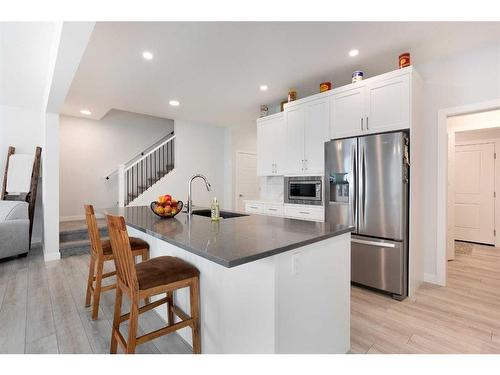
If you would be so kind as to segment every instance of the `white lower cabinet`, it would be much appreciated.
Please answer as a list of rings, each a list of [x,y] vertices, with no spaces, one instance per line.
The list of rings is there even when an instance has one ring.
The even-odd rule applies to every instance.
[[[246,202],[245,207],[246,214],[247,213],[253,214],[252,213],[260,214],[264,213],[264,206],[262,203],[256,202]]]
[[[284,207],[284,213],[285,217],[294,218],[305,220],[316,221],[324,221],[324,207],[322,206],[295,205],[290,205],[286,204]]]
[[[283,217],[290,218],[313,221],[322,222],[324,221],[324,207],[322,206],[299,205],[293,204],[287,204],[264,202],[254,201],[246,202],[245,209],[246,213],[253,214],[261,214],[269,216]]]
[[[278,204],[266,203],[265,205],[264,203],[264,208],[263,213],[270,216],[274,216],[283,217],[284,215],[284,208],[282,204]]]

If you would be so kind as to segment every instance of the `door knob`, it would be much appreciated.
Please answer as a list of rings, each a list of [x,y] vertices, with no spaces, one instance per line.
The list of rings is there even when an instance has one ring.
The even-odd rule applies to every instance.
[[[241,194],[239,194],[239,197],[243,197],[243,195]]]

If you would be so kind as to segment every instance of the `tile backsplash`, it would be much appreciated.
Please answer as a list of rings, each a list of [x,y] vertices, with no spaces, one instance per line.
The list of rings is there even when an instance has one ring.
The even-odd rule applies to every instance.
[[[260,177],[260,199],[266,201],[270,201],[280,203],[284,201],[284,176],[273,176],[269,177]]]

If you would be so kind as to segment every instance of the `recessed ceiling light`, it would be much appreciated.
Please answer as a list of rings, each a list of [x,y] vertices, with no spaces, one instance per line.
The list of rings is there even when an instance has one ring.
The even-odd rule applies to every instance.
[[[92,112],[86,109],[82,109],[81,111],[80,109],[80,113],[84,115],[91,115],[92,113]]]
[[[170,100],[169,103],[171,106],[179,106],[180,104],[181,103],[177,100]]]
[[[148,51],[144,51],[142,54],[143,58],[147,60],[152,60],[153,58],[154,57],[152,53]]]
[[[353,49],[349,51],[349,56],[354,57],[358,55],[359,54],[359,50],[357,49]]]
[[[259,87],[261,91],[266,91],[268,90],[268,86],[264,84],[263,85],[259,85],[261,86]]]

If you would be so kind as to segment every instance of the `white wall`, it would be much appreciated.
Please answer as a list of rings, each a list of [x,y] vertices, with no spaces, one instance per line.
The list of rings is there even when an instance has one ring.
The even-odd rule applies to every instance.
[[[166,119],[117,110],[112,110],[100,120],[95,120],[65,116],[61,116],[59,144],[60,148],[60,219],[74,219],[83,216],[83,205],[89,203],[99,208],[113,207],[117,205],[118,195],[117,174],[112,175],[109,180],[105,180],[105,175],[141,152],[175,129],[173,120]]]
[[[207,192],[204,183],[198,180],[193,183],[193,204],[200,206],[209,206],[214,196],[223,202],[225,183],[225,172],[224,168],[225,160],[225,128],[211,125],[191,123],[184,121],[175,121],[175,169],[136,199],[131,205],[149,205],[151,201],[155,201],[159,195],[168,194],[186,203],[189,178],[196,173],[200,173],[206,176],[212,186],[212,192]]]
[[[425,149],[424,171],[426,180],[424,193],[426,200],[422,203],[425,207],[426,216],[425,227],[425,237],[421,239],[425,247],[425,273],[431,276],[436,274],[436,247],[437,233],[436,229],[437,181],[437,134],[438,112],[441,109],[492,100],[500,98],[500,44],[486,47],[430,63],[414,66],[423,78],[423,121],[420,125],[424,127]]]
[[[42,123],[41,118],[42,114],[41,110],[35,110],[26,108],[0,105],[0,177],[3,184],[3,174],[5,167],[7,152],[9,146],[14,146],[16,149],[16,153],[34,154],[36,146],[42,146]],[[42,185],[41,181],[39,181],[34,224],[32,242],[41,242],[42,238],[42,202],[41,197]]]

